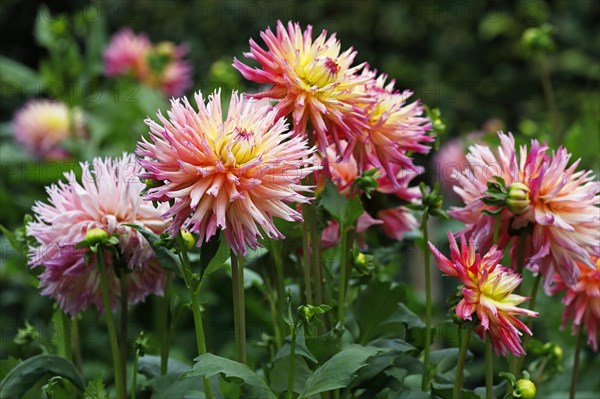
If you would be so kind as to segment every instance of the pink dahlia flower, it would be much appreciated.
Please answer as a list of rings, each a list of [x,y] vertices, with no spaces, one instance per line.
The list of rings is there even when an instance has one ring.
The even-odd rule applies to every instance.
[[[161,216],[166,210],[164,204],[155,209],[152,204],[141,199],[140,193],[144,186],[136,176],[141,171],[133,154],[124,154],[121,158],[114,160],[110,158],[103,159],[97,158],[90,164],[82,163],[82,178],[80,183],[73,172],[65,174],[67,180],[47,188],[49,198],[48,203],[36,202],[33,208],[35,221],[27,225],[27,233],[41,245],[30,248],[29,264],[33,267],[42,266],[45,270],[39,275],[42,294],[53,297],[65,312],[73,315],[92,304],[102,311],[103,305],[99,273],[95,256],[86,264],[84,260],[85,249],[75,249],[75,245],[84,239],[88,230],[98,227],[110,234],[117,234],[119,239],[118,249],[121,255],[120,262],[129,269],[128,286],[129,303],[139,302],[149,294],[162,295],[166,276],[165,271],[159,264],[150,245],[140,233],[124,224],[137,224],[158,234],[164,230],[168,223]],[[120,293],[120,280],[115,273],[115,261],[107,250],[105,255],[112,306],[116,307]]]
[[[362,76],[370,78],[366,85],[357,88],[358,92],[363,92],[375,101],[365,105],[365,110],[367,114],[367,128],[352,141],[361,171],[363,165],[368,164],[385,170],[392,183],[397,186],[395,165],[405,169],[417,169],[409,153],[428,153],[431,147],[426,144],[435,141],[434,137],[427,134],[432,128],[430,120],[423,113],[424,109],[419,100],[408,104],[408,99],[412,96],[412,92],[408,90],[401,92],[394,89],[395,80],[393,80],[386,84],[387,76],[382,74],[375,80],[376,72],[364,70]]]
[[[184,59],[188,51],[185,46],[176,46],[170,42],[162,42],[155,45],[151,43],[147,36],[143,34],[136,35],[129,29],[124,29],[114,35],[104,52],[105,72],[108,76],[128,75],[152,87],[158,88],[167,96],[179,96],[192,86],[192,65]]]
[[[476,314],[480,324],[475,330],[482,338],[486,333],[490,338],[495,353],[504,355],[509,351],[517,357],[525,354],[520,342],[521,330],[532,336],[532,334],[525,324],[519,320],[517,316],[537,317],[538,313],[516,306],[529,299],[512,293],[520,284],[522,279],[518,274],[498,264],[504,254],[494,246],[482,257],[477,251],[472,238],[468,243],[462,235],[460,250],[452,233],[448,231],[451,253],[451,260],[442,255],[430,242],[429,246],[441,271],[448,276],[459,278],[463,285],[462,291],[463,297],[456,307],[456,315],[463,320],[472,320],[472,315]]]
[[[163,186],[149,190],[146,196],[148,200],[164,201],[175,200],[174,204],[164,217],[175,217],[169,231],[173,234],[183,227],[200,235],[198,244],[214,235],[218,228],[222,230],[232,249],[239,254],[246,254],[246,247],[256,248],[263,232],[272,238],[284,238],[273,223],[273,216],[290,221],[302,220],[301,214],[285,203],[304,203],[310,200],[299,192],[310,191],[310,187],[300,185],[301,179],[316,170],[314,148],[308,148],[307,141],[299,136],[291,137],[284,119],[277,117],[277,112],[265,101],[258,101],[233,93],[226,119],[222,116],[220,91],[210,95],[206,104],[200,93],[194,95],[199,111],[194,109],[186,98],[173,100],[166,117],[158,113],[159,124],[150,119],[146,120],[151,132],[151,142],[144,140],[139,145],[137,153],[144,158],[139,161],[147,171],[141,177],[163,181]]]
[[[340,53],[340,43],[334,34],[328,37],[325,30],[314,41],[310,24],[304,32],[298,23],[288,22],[287,27],[278,20],[275,34],[270,28],[260,34],[266,46],[266,50],[260,47],[254,40],[250,40],[250,51],[244,56],[259,63],[260,68],[252,68],[235,59],[233,65],[246,79],[262,84],[273,85],[269,90],[254,94],[254,98],[271,98],[279,101],[276,107],[279,117],[292,114],[295,133],[306,134],[307,124],[309,120],[316,132],[316,141],[322,154],[333,139],[340,153],[339,140],[357,133],[365,127],[366,119],[364,110],[358,105],[372,102],[367,93],[357,93],[354,89],[358,86],[366,83],[371,77],[357,74],[364,64],[352,66],[356,53],[352,48]]]
[[[518,237],[509,233],[530,226],[531,232],[527,237],[525,248],[526,265],[544,276],[546,290],[557,272],[568,286],[576,285],[579,272],[577,261],[593,266],[589,255],[600,256],[600,215],[598,211],[600,183],[595,181],[591,171],[577,171],[579,160],[569,165],[570,155],[562,146],[549,157],[546,145],[540,145],[536,140],[532,140],[530,150],[523,145],[517,155],[513,135],[499,133],[501,143],[496,156],[487,146],[473,145],[467,155],[468,168],[454,175],[458,182],[454,189],[466,205],[462,208],[454,207],[449,213],[467,226],[462,232],[473,238],[482,249],[489,249],[494,243],[504,249],[509,242],[513,243],[513,263],[516,263]],[[494,210],[496,206],[487,206],[481,199],[486,196],[487,184],[496,176],[502,177],[508,186],[514,183],[523,183],[529,190],[529,203],[521,214],[516,215],[505,207],[500,215],[499,238],[497,243],[492,242],[495,217],[485,214],[483,210]]]
[[[143,79],[149,72],[146,58],[153,47],[147,36],[143,34],[137,35],[130,29],[126,28],[114,34],[104,52],[105,72],[107,76],[114,76],[130,74],[137,79]]]
[[[83,115],[77,108],[72,111],[72,127],[70,126],[69,109],[64,103],[47,100],[31,100],[15,114],[12,124],[13,132],[16,142],[20,144],[29,152],[39,158],[49,160],[66,158],[70,154],[60,145],[71,136],[71,128],[74,136],[84,136]]]
[[[577,331],[582,324],[584,325],[588,336],[588,343],[596,352],[598,349],[598,334],[600,330],[600,258],[592,258],[595,263],[595,267],[591,268],[586,265],[581,263],[576,263],[580,271],[577,283],[573,286],[566,285],[559,275],[555,275],[555,284],[552,288],[552,293],[565,291],[566,294],[562,301],[565,306],[563,314],[563,329],[569,320],[573,320],[573,334]]]
[[[382,210],[377,213],[377,218],[382,221],[382,228],[386,235],[393,239],[400,241],[404,238],[404,235],[408,232],[416,230],[419,226],[418,222],[411,210],[403,206],[398,206],[393,208]]]

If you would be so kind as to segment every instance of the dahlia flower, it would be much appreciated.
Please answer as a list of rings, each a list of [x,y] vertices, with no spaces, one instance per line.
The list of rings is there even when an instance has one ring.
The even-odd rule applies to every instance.
[[[463,284],[462,293],[463,297],[456,307],[456,315],[463,320],[472,320],[472,316],[475,312],[480,324],[474,330],[483,338],[485,334],[489,335],[495,353],[504,355],[509,351],[517,357],[525,354],[520,342],[521,330],[532,336],[530,329],[516,317],[519,316],[537,317],[538,313],[530,310],[522,309],[516,306],[529,299],[512,293],[519,285],[523,279],[519,275],[511,270],[498,265],[504,253],[493,246],[483,257],[477,252],[472,237],[467,244],[465,236],[461,236],[461,246],[460,250],[452,233],[448,231],[451,253],[451,260],[442,255],[430,242],[429,246],[441,271],[448,276],[457,277]]]
[[[334,33],[328,37],[325,30],[316,39],[312,39],[312,28],[309,24],[304,32],[298,23],[289,22],[286,28],[282,22],[278,20],[275,34],[270,28],[260,34],[266,45],[267,51],[260,47],[254,40],[250,39],[250,52],[244,53],[245,57],[259,63],[261,68],[252,68],[235,59],[233,65],[246,79],[262,84],[273,85],[268,90],[252,95],[256,98],[271,98],[279,101],[276,107],[278,118],[292,113],[295,133],[305,135],[309,119],[316,132],[316,143],[323,154],[332,139],[339,147],[339,140],[357,133],[365,127],[366,119],[364,110],[358,105],[372,102],[368,94],[356,92],[355,88],[367,82],[371,77],[357,73],[364,65],[351,66],[357,53],[351,48],[340,54],[340,44]]]
[[[432,128],[430,120],[423,113],[424,109],[419,100],[408,104],[407,100],[414,94],[408,90],[401,92],[394,89],[395,81],[393,80],[386,84],[387,76],[383,74],[375,79],[376,72],[365,69],[361,75],[368,79],[366,84],[355,89],[365,94],[374,101],[364,106],[367,114],[367,127],[351,142],[355,148],[355,156],[359,161],[359,165],[369,164],[385,170],[394,185],[399,185],[395,178],[394,166],[398,166],[403,169],[417,169],[409,153],[429,153],[430,147],[425,144],[435,141],[434,137],[427,134]]]
[[[382,221],[382,228],[386,235],[395,240],[401,241],[406,233],[415,230],[419,227],[419,223],[413,214],[411,210],[403,206],[398,206],[396,207],[382,210],[377,213],[377,218]]]
[[[71,127],[73,130],[72,135],[79,136],[84,135],[83,117],[80,111],[76,109],[72,110],[72,128],[69,119],[69,110],[65,103],[47,100],[31,100],[15,114],[12,124],[13,132],[16,142],[20,144],[29,152],[39,158],[46,159],[61,159],[68,156],[67,151],[61,147],[62,142],[71,137]]]
[[[150,119],[145,120],[151,131],[151,141],[143,140],[136,151],[143,158],[139,161],[146,170],[141,177],[162,181],[164,185],[147,191],[146,199],[157,201],[175,201],[164,217],[175,217],[169,231],[174,234],[183,227],[200,235],[198,245],[215,234],[218,227],[222,230],[231,248],[238,254],[246,254],[246,246],[255,249],[262,234],[259,228],[271,238],[284,238],[272,221],[274,216],[290,221],[302,220],[300,213],[285,204],[290,202],[304,203],[310,200],[299,192],[310,191],[310,187],[300,185],[300,180],[318,168],[315,164],[314,148],[308,148],[306,140],[287,131],[285,120],[277,117],[277,112],[265,101],[258,101],[233,93],[230,103],[227,117],[223,120],[220,95],[219,90],[209,97],[206,104],[200,92],[195,95],[198,111],[191,106],[187,98],[173,99],[166,118],[158,112],[159,124]]]
[[[585,326],[588,336],[588,343],[596,352],[598,349],[598,333],[600,330],[600,258],[592,258],[595,263],[595,267],[591,268],[581,263],[577,263],[580,273],[577,283],[569,288],[557,274],[555,277],[555,284],[552,288],[552,293],[566,291],[566,294],[562,301],[565,306],[562,319],[563,319],[563,329],[569,320],[573,320],[573,333],[575,333],[582,324]]]
[[[453,176],[458,180],[454,189],[464,202],[466,206],[452,208],[449,214],[467,225],[462,233],[473,238],[483,250],[488,249],[494,244],[504,249],[509,242],[513,242],[512,263],[516,263],[518,237],[509,233],[528,226],[533,230],[527,235],[525,249],[525,264],[533,270],[541,272],[545,279],[545,289],[549,289],[554,274],[558,273],[567,285],[572,286],[576,284],[579,273],[578,261],[593,267],[590,256],[600,256],[600,215],[598,211],[600,184],[594,178],[591,171],[577,171],[579,160],[569,165],[571,155],[562,146],[549,157],[546,145],[540,145],[537,140],[532,140],[530,150],[522,146],[517,156],[513,135],[499,133],[501,144],[495,157],[489,147],[481,145],[472,146],[467,157],[469,167]],[[485,215],[484,210],[496,210],[495,206],[486,205],[482,200],[486,195],[487,185],[495,176],[501,176],[508,187],[514,183],[520,183],[528,189],[530,203],[516,215],[505,206],[500,214],[498,242],[492,243],[495,216]]]
[[[183,46],[176,46],[170,42],[162,42],[155,45],[151,43],[147,36],[143,34],[137,35],[129,29],[124,29],[114,35],[104,52],[105,74],[109,76],[127,75],[150,86],[159,88],[166,96],[181,96],[191,85],[192,65],[183,59],[187,53],[187,48]]]
[[[53,297],[65,312],[73,315],[92,304],[102,311],[103,305],[99,272],[94,255],[87,265],[83,257],[87,249],[75,249],[76,244],[84,240],[87,232],[92,229],[102,229],[111,235],[117,233],[119,240],[118,249],[121,255],[119,262],[129,269],[128,287],[129,303],[140,302],[150,293],[162,295],[166,276],[165,271],[159,264],[151,247],[140,233],[124,224],[137,224],[158,234],[166,228],[167,222],[161,216],[166,209],[162,205],[155,209],[152,204],[141,199],[140,193],[144,186],[136,176],[140,168],[132,154],[124,154],[120,159],[94,159],[93,164],[82,163],[82,178],[80,183],[73,172],[65,173],[67,180],[47,188],[49,198],[47,203],[37,202],[32,208],[36,220],[27,225],[27,234],[35,239],[40,245],[29,248],[29,263],[31,267],[42,266],[45,270],[39,275],[42,294]],[[116,307],[120,293],[120,281],[115,272],[116,261],[108,250],[105,256],[112,306]]]

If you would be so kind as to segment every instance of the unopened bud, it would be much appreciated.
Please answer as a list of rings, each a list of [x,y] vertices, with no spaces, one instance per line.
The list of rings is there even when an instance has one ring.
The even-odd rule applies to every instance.
[[[359,252],[354,261],[356,266],[360,266],[358,267],[365,266],[366,264],[366,257],[364,253],[360,252]]]
[[[147,191],[148,190],[154,188],[160,187],[160,186],[164,185],[163,181],[152,179],[145,179],[145,183]]]
[[[535,384],[531,381],[527,379],[521,379],[516,381],[515,386],[513,393],[513,397],[518,397],[524,399],[534,399],[536,394],[536,388]]]
[[[523,214],[527,209],[530,203],[529,194],[530,190],[525,184],[516,182],[511,184],[508,188],[506,203],[509,209],[513,214],[518,215]]]
[[[182,230],[181,233],[182,239],[185,246],[187,250],[191,250],[194,246],[196,242],[196,241],[194,237],[190,232]]]
[[[100,228],[93,228],[89,230],[88,230],[85,236],[85,240],[90,244],[95,244],[100,243],[107,239],[108,237],[108,233],[104,230]]]

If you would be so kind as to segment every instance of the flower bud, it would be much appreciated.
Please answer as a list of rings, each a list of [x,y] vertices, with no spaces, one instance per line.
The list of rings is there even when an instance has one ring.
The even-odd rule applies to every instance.
[[[191,250],[194,246],[196,242],[196,241],[194,237],[190,232],[182,230],[181,233],[182,239],[185,246],[187,250]]]
[[[90,244],[95,244],[100,243],[107,239],[108,237],[108,233],[104,230],[100,228],[93,228],[89,230],[88,230],[85,236],[85,240]]]
[[[513,397],[519,397],[523,399],[534,399],[536,394],[536,389],[535,384],[531,381],[527,379],[518,379],[515,384],[515,389],[513,393]]]
[[[530,203],[529,194],[530,191],[528,187],[522,183],[516,182],[511,184],[508,188],[506,203],[509,209],[513,214],[518,215],[523,214],[527,209]]]
[[[146,190],[159,187],[163,185],[165,184],[162,181],[153,179],[145,179]]]
[[[360,267],[364,267],[366,264],[366,257],[364,253],[360,252],[359,252],[356,256],[354,260],[356,266]]]

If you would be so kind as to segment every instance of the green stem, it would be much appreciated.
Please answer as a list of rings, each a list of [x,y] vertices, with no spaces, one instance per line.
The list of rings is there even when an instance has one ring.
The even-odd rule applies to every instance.
[[[234,324],[237,358],[240,363],[246,364],[246,342],[245,319],[245,301],[243,265],[242,263],[243,258],[237,256],[232,250],[231,256],[233,300],[234,304]]]
[[[123,373],[123,379],[126,380],[127,370],[127,338],[128,316],[128,277],[124,271],[120,278],[120,285],[121,289],[120,302],[121,306],[120,311],[119,336],[119,346],[121,369]]]
[[[525,251],[527,235],[527,231],[522,231],[519,236],[517,251],[516,258],[517,256],[516,262],[516,266],[515,271],[520,275],[522,275],[525,262]]]
[[[292,332],[290,346],[290,360],[288,374],[287,391],[287,395],[288,399],[292,399],[293,395],[294,376],[295,368],[295,359],[296,343],[296,339],[297,325],[294,325]]]
[[[192,303],[192,310],[193,314],[197,347],[199,355],[205,354],[207,350],[202,318],[202,312],[199,297],[200,282],[193,282],[193,275],[186,247],[180,231],[177,236],[177,240],[180,258],[182,262],[184,280],[189,291]],[[207,399],[213,399],[212,389],[210,385],[210,381],[207,377],[203,377],[203,382],[205,393]]]
[[[159,317],[158,324],[160,339],[160,376],[165,375],[168,371],[168,363],[170,348],[170,333],[169,312],[169,308],[171,292],[171,273],[167,273],[165,284],[164,296],[160,298],[159,307]]]
[[[343,322],[345,315],[345,309],[346,289],[348,277],[347,275],[348,253],[348,231],[346,227],[340,223],[341,256],[340,269],[340,278],[338,294],[338,321]]]
[[[317,220],[316,207],[314,204],[310,204],[308,211],[309,216],[309,230],[312,247],[313,263],[313,271],[315,290],[315,304],[319,305],[323,303],[322,282],[323,277],[322,275],[320,245],[321,238],[317,226]],[[314,183],[314,176],[313,181]]]
[[[64,357],[70,361],[73,360],[72,339],[71,332],[72,334],[71,321],[68,315],[61,311],[60,310],[63,332],[63,345]]]
[[[311,259],[309,247],[310,239],[310,235],[308,225],[306,221],[302,223],[303,245],[303,266],[306,301],[307,304],[314,304],[312,296],[312,292],[311,267]],[[303,212],[305,220],[309,218],[308,213],[308,204],[304,204],[303,208]]]
[[[73,345],[73,352],[74,362],[78,370],[82,373],[83,367],[83,363],[82,358],[80,341],[78,323],[76,318],[71,319],[71,333]]]
[[[569,399],[575,399],[576,395],[576,389],[578,374],[580,359],[580,355],[583,344],[583,323],[581,323],[578,329],[574,359],[573,369],[571,382]]]
[[[136,349],[134,356],[133,367],[132,381],[131,392],[131,399],[135,399],[136,397],[137,376],[138,371],[138,367],[139,349]]]
[[[285,281],[283,269],[283,262],[281,254],[282,252],[276,249],[273,255],[275,265],[277,290],[277,308],[276,317],[274,320],[276,324],[276,329],[279,333],[279,342],[276,338],[277,349],[281,349],[283,345],[283,341],[285,324],[282,317],[284,311],[285,295]]]
[[[425,391],[429,390],[429,380],[430,358],[431,332],[431,318],[432,312],[431,289],[430,260],[429,251],[427,247],[428,237],[428,229],[427,225],[428,221],[428,213],[427,210],[423,212],[421,227],[423,238],[423,242],[422,251],[424,258],[425,287],[426,295],[426,317],[424,352],[424,361],[425,373],[422,379],[422,390]]]
[[[485,364],[486,372],[485,376],[486,386],[486,399],[493,399],[493,357],[492,346],[490,337],[486,333],[485,344]]]
[[[560,116],[551,82],[550,73],[547,63],[547,57],[545,55],[539,62],[541,83],[548,108],[549,108],[554,136],[557,140],[556,143],[563,143],[563,135],[560,129]]]
[[[531,298],[529,304],[529,310],[534,310],[536,304],[537,294],[541,281],[542,277],[539,272],[534,281],[532,288],[531,294]],[[516,376],[520,375],[523,365],[525,359],[525,355],[515,359],[513,373]],[[530,338],[528,335],[525,335],[522,344],[524,348],[526,348]],[[529,318],[526,322],[527,327],[531,330],[533,323],[533,318]]]
[[[464,376],[463,372],[464,370],[466,357],[471,337],[471,327],[464,328],[460,328],[461,339],[461,343],[456,371],[453,393],[453,399],[461,399],[462,395],[462,389]]]
[[[109,336],[109,340],[112,354],[114,372],[117,395],[117,399],[126,399],[126,388],[121,367],[119,349],[117,341],[117,337],[112,313],[112,309],[110,301],[109,291],[104,258],[103,248],[99,248],[97,254],[98,263],[103,301]]]

